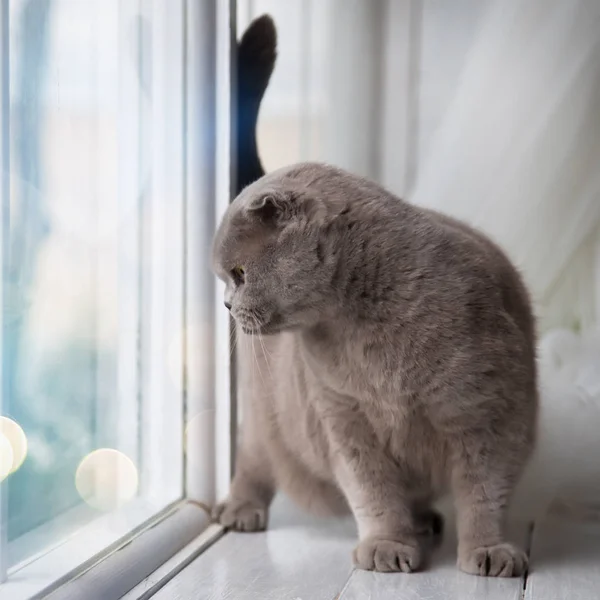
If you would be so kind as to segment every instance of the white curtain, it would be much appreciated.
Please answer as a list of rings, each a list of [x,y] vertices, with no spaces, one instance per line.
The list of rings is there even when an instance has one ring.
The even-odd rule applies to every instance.
[[[534,293],[545,327],[556,324],[583,325],[598,318],[597,283],[598,273],[598,230],[600,219],[600,3],[596,0],[495,0],[490,2],[470,49],[454,95],[430,144],[430,151],[419,168],[417,181],[410,198],[414,203],[453,214],[485,230],[503,246],[521,268]]]
[[[306,158],[324,160],[380,181],[384,186],[416,203],[458,216],[487,232],[505,248],[523,272],[532,290],[543,331],[556,326],[587,329],[600,319],[600,0],[381,0],[296,0],[284,9],[274,0],[240,3],[257,13],[273,12],[280,32],[279,59],[261,114],[260,144],[268,169]],[[309,152],[300,152],[299,138],[311,138]],[[285,113],[284,99],[295,98],[294,109]]]

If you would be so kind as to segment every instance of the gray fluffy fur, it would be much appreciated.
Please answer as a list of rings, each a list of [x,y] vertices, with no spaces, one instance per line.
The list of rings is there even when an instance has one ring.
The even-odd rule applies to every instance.
[[[459,568],[471,574],[518,577],[528,565],[525,552],[505,540],[504,527],[510,497],[534,446],[538,398],[535,350],[535,325],[526,288],[505,254],[484,235],[453,219],[406,203],[372,182],[330,166],[308,163],[277,170],[245,188],[230,206],[214,239],[215,273],[226,283],[226,297],[238,326],[238,346],[244,418],[235,475],[229,498],[214,511],[221,524],[240,530],[258,530],[266,527],[268,508],[276,490],[281,488],[306,509],[339,514],[351,510],[360,535],[353,562],[362,569],[410,572],[424,567],[442,524],[431,504],[448,490],[453,493],[457,514]]]

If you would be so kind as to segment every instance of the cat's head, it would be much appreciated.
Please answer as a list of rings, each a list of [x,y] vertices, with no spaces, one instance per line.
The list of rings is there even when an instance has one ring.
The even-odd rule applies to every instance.
[[[297,328],[313,326],[329,316],[335,308],[335,293],[332,283],[336,260],[332,253],[332,232],[327,230],[331,209],[324,200],[291,178],[268,175],[244,190],[229,207],[216,234],[213,249],[213,267],[217,276],[226,283],[225,302],[237,322],[245,332],[268,334]]]

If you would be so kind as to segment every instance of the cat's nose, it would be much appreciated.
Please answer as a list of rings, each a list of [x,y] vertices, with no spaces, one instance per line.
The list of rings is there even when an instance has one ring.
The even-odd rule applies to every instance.
[[[232,306],[230,302],[226,301],[224,303],[226,308],[229,310],[231,310]]]

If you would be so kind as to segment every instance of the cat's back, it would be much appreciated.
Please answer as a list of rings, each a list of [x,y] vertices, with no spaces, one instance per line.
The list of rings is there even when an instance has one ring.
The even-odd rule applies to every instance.
[[[372,296],[385,297],[389,289],[396,289],[403,328],[406,323],[403,302],[408,287],[400,280],[407,277],[414,292],[414,306],[419,306],[418,314],[433,322],[437,317],[450,325],[459,322],[467,329],[483,319],[493,328],[497,319],[507,315],[514,322],[525,342],[529,363],[535,359],[535,322],[528,290],[520,274],[503,250],[486,235],[463,222],[446,215],[414,205],[399,198],[375,182],[327,164],[306,162],[285,167],[266,176],[265,180],[283,181],[299,190],[310,190],[328,205],[339,224],[331,230],[337,232],[337,238],[330,243],[342,246],[346,262],[352,262],[357,269],[359,282],[362,278],[372,288],[363,290],[354,285],[356,298],[350,298],[350,302],[369,303]],[[426,303],[432,308],[428,313]]]
[[[440,238],[447,237],[454,241],[454,251],[460,260],[464,260],[467,267],[465,278],[467,282],[475,280],[482,273],[491,278],[501,307],[511,317],[529,344],[531,353],[535,354],[535,322],[530,295],[521,274],[504,251],[487,235],[465,223],[447,215],[433,211],[423,209],[425,214],[440,227]],[[487,295],[492,308],[496,308],[491,300],[495,295],[484,287],[481,291],[482,295]]]

